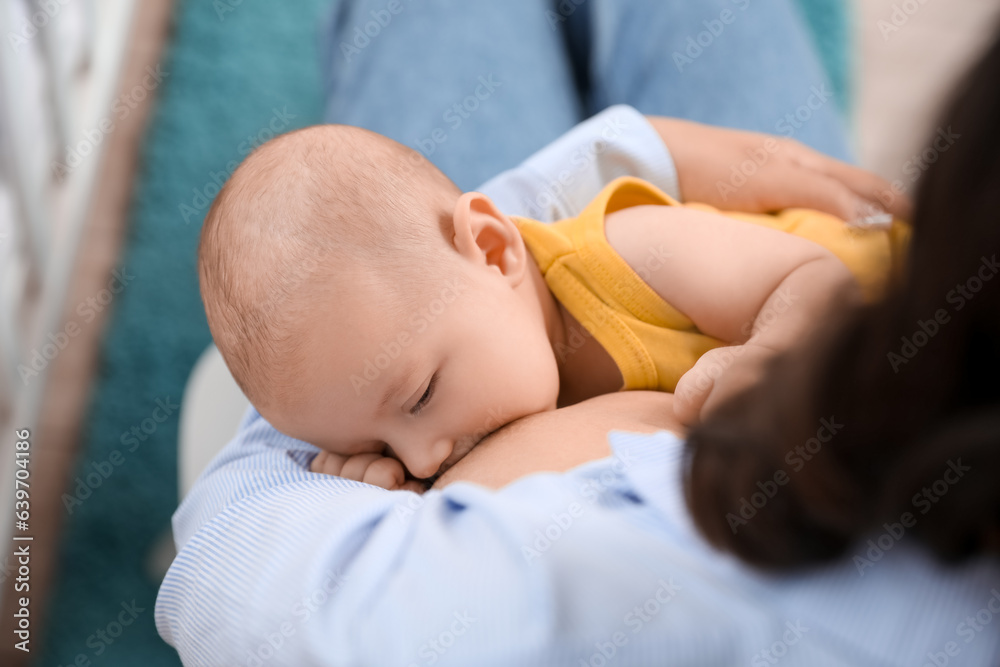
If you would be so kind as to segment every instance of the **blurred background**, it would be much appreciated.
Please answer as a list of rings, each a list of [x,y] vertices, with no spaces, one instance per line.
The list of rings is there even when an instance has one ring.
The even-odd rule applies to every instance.
[[[0,665],[178,665],[176,654],[156,635],[152,611],[159,582],[173,554],[168,521],[178,502],[178,439],[181,399],[192,368],[210,341],[198,293],[194,258],[202,218],[222,182],[249,150],[272,135],[321,121],[323,103],[317,38],[332,1],[248,2],[241,0],[0,0],[0,361],[0,597],[2,601]],[[937,128],[934,120],[952,85],[979,52],[1000,18],[1000,2],[989,0],[832,0],[842,33],[849,120],[859,163],[910,190],[922,170],[921,150]],[[30,654],[14,649],[13,599],[30,594]],[[28,519],[15,515],[17,475],[29,474]],[[30,544],[29,575],[20,570],[13,549]],[[29,429],[27,456],[17,457],[20,430]]]

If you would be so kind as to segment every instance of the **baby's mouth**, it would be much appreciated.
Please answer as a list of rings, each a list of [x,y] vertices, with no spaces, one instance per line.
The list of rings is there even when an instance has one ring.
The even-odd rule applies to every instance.
[[[471,438],[464,439],[457,443],[451,455],[444,461],[436,472],[431,476],[421,481],[431,486],[449,469],[464,457],[481,442],[490,436],[494,432],[500,428],[500,427],[478,439],[474,440]]]
[[[460,449],[456,445],[456,448],[450,456],[446,459],[432,476],[421,481],[425,482],[428,486],[432,486],[443,474],[466,455],[475,445]]]
[[[442,475],[460,459],[465,454],[463,454],[457,458],[451,456],[443,462],[436,472],[430,476],[425,478],[417,478],[418,481],[424,484],[427,489],[430,489]]]

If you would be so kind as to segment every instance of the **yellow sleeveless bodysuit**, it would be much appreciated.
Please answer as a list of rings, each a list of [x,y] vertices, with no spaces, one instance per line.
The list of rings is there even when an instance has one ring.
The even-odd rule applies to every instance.
[[[525,218],[513,218],[554,296],[610,354],[621,372],[626,390],[648,389],[673,392],[678,380],[707,351],[726,343],[699,332],[692,321],[661,298],[608,244],[604,230],[605,214],[637,205],[683,205],[647,182],[631,177],[622,177],[607,185],[579,216],[547,224]],[[854,274],[867,298],[876,298],[892,272],[900,268],[910,228],[897,220],[888,231],[851,229],[834,216],[807,209],[789,209],[774,215],[722,212],[703,204],[683,204],[685,206],[792,233],[822,245],[839,258]],[[649,262],[664,261],[652,252]]]

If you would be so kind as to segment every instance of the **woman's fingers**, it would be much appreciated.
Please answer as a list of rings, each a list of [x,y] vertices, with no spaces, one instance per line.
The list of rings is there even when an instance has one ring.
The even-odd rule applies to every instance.
[[[825,155],[794,140],[763,134],[710,126],[678,119],[650,116],[649,121],[670,150],[676,166],[683,197],[687,201],[698,201],[725,210],[741,210],[752,213],[764,213],[789,208],[812,208],[830,213],[850,222],[884,211],[898,218],[909,219],[912,207],[908,198],[894,190],[889,182],[878,176]],[[822,186],[836,183],[838,187],[831,193],[822,193]]]
[[[754,386],[763,375],[766,364],[774,357],[775,352],[769,348],[751,343],[738,346],[726,346],[713,349],[702,355],[693,367],[680,378],[675,389],[674,415],[684,424],[691,425],[700,421],[732,397]]]
[[[825,155],[800,144],[801,152],[797,157],[802,166],[825,175],[838,182],[851,191],[862,201],[869,204],[869,208],[876,207],[904,220],[909,220],[912,208],[912,204],[906,195],[894,192],[890,182],[876,174]]]
[[[705,402],[715,383],[714,379],[710,375],[703,373],[701,368],[697,364],[680,378],[675,388],[674,399],[674,415],[683,425],[691,425],[700,421],[700,413]]]
[[[785,180],[779,199],[773,199],[768,202],[770,210],[780,210],[786,208],[809,208],[831,214],[851,223],[867,208],[866,202],[857,196],[854,192],[839,181],[812,169],[799,169],[796,177]]]

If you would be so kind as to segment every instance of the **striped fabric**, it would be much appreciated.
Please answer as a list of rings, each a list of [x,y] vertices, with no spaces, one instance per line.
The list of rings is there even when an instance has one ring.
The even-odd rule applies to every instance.
[[[681,441],[667,432],[649,436],[613,432],[609,436],[615,455],[562,474],[532,474],[496,493],[463,482],[420,496],[308,472],[307,463],[318,449],[280,434],[251,409],[235,438],[205,472],[173,518],[179,554],[163,582],[156,605],[157,630],[177,650],[186,666],[460,666],[756,665],[997,665],[1000,621],[1000,571],[984,562],[951,572],[936,565],[905,540],[872,538],[888,547],[883,556],[860,544],[857,553],[873,563],[861,569],[853,558],[803,576],[764,578],[705,544],[693,528],[681,495]],[[596,181],[590,196],[624,167],[676,194],[676,178],[669,158],[647,124],[631,108],[615,107],[597,116],[486,189],[508,212],[526,214],[516,202],[539,197],[537,174],[554,174],[572,152],[599,140],[610,114],[620,114],[631,126],[602,151],[549,206],[552,218],[575,214],[589,198],[582,182]]]

